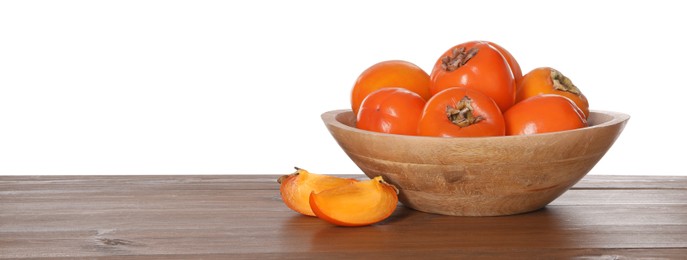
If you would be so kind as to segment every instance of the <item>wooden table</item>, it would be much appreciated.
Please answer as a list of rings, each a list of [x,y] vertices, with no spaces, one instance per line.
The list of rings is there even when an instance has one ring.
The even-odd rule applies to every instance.
[[[264,259],[277,258],[404,258],[415,259],[438,258],[540,258],[547,259],[576,257],[609,259],[654,257],[687,260],[687,177],[589,176],[546,208],[531,213],[504,217],[452,217],[424,213],[400,206],[390,218],[373,226],[353,228],[336,227],[316,218],[302,216],[291,211],[281,202],[275,176],[252,176],[231,175],[223,176],[0,176],[0,258],[89,258],[98,257],[159,259],[238,258]]]

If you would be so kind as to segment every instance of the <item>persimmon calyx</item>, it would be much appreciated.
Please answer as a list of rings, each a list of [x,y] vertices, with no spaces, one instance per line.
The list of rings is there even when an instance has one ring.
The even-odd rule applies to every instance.
[[[553,83],[553,88],[556,90],[568,92],[577,95],[581,95],[581,91],[575,86],[569,78],[564,75],[559,71],[551,68],[550,77]]]
[[[294,167],[296,171],[297,172],[295,172],[291,174],[280,176],[277,180],[278,183],[280,184],[287,178],[291,176],[298,176],[301,172],[305,171],[304,170],[298,167]]]
[[[476,46],[466,51],[466,47],[462,47],[458,48],[453,48],[451,55],[448,55],[442,58],[441,63],[441,67],[445,70],[449,72],[453,71],[459,68],[464,65],[472,58],[477,55],[479,50]]]
[[[485,119],[481,116],[475,116],[473,113],[474,110],[471,104],[473,100],[467,96],[464,96],[460,101],[455,104],[455,106],[447,106],[446,110],[446,114],[450,122],[460,127],[467,127],[477,123]]]

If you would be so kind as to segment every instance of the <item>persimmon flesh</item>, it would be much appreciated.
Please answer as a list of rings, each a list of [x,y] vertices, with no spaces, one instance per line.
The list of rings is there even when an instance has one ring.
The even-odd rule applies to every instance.
[[[357,180],[350,178],[343,178],[321,174],[311,173],[303,169],[297,168],[293,174],[281,176],[278,181],[280,184],[280,192],[282,199],[287,206],[293,210],[302,214],[310,216],[315,216],[315,214],[310,207],[309,201],[309,197],[312,192],[321,192],[321,191],[357,182]]]
[[[396,208],[398,203],[397,189],[392,185],[385,182],[380,175],[372,179],[358,182],[318,192],[312,192],[310,196],[310,205],[316,216],[331,223],[341,226],[361,226],[373,224],[383,220],[390,216]]]

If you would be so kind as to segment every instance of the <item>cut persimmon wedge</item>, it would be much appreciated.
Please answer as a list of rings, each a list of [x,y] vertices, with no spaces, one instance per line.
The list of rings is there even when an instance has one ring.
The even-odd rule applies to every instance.
[[[310,206],[317,217],[339,226],[361,226],[373,224],[383,220],[390,216],[397,207],[398,199],[397,195],[398,191],[394,186],[385,182],[380,175],[375,178],[317,192],[310,193]]]
[[[313,173],[311,173],[306,170],[296,167],[296,172],[289,175],[282,176],[277,180],[280,184],[280,192],[282,199],[287,206],[293,210],[302,214],[310,216],[315,216],[315,214],[312,210],[309,203],[309,195],[313,192],[317,192],[357,182],[357,180],[349,178],[344,178]]]

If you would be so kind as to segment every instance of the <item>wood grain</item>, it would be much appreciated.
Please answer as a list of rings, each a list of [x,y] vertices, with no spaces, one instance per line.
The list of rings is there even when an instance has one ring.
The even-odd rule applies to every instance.
[[[276,176],[0,176],[0,258],[94,258],[188,259],[193,258],[216,259],[354,258],[460,258],[479,259],[501,257],[530,258],[591,258],[595,259],[656,258],[680,259],[687,255],[687,177],[601,176],[588,176],[544,209],[525,214],[496,217],[458,217],[424,213],[400,206],[389,219],[372,226],[353,228],[336,227],[312,217],[299,216],[283,205],[278,193]]]

